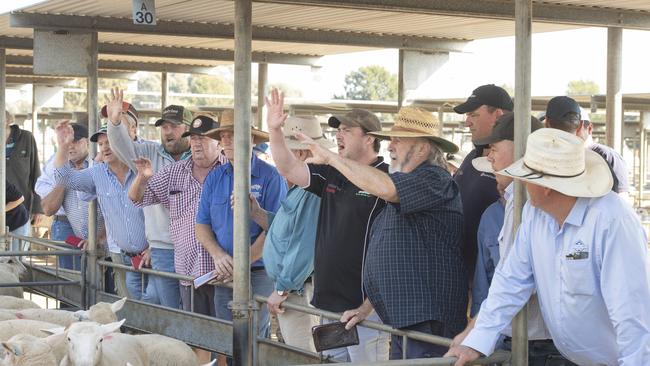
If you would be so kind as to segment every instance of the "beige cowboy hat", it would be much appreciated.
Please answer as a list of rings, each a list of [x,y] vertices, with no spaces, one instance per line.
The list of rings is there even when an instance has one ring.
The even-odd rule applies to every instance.
[[[400,137],[411,138],[418,137],[430,139],[440,147],[445,153],[455,153],[459,151],[459,147],[452,142],[441,137],[439,132],[440,122],[434,117],[432,113],[420,108],[409,106],[400,109],[396,117],[394,126],[388,131],[369,132],[369,134],[376,136],[381,139],[388,139],[392,137]]]
[[[543,128],[529,134],[526,150],[524,157],[506,168],[496,173],[549,188],[572,197],[600,197],[611,191],[613,184],[612,174],[606,161],[597,153],[589,149],[585,149],[583,140],[572,134],[557,129]]]
[[[290,116],[285,122],[283,128],[284,139],[289,149],[294,150],[304,150],[309,149],[307,145],[299,141],[295,136],[296,133],[301,133],[307,136],[326,149],[331,149],[337,145],[330,141],[324,136],[322,128],[318,120],[314,117],[302,117]]]
[[[207,133],[206,132],[206,136],[213,138],[220,141],[220,132],[225,131],[234,131],[234,109],[225,109],[221,114],[219,118],[219,127],[212,130]],[[254,139],[254,144],[259,144],[264,142],[269,141],[269,136],[267,132],[251,127],[251,133]]]

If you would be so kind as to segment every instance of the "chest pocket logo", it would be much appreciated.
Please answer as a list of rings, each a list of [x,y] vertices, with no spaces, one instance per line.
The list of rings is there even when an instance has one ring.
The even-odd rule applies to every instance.
[[[339,187],[335,185],[330,183],[331,184],[328,184],[325,190],[326,193],[330,193],[333,194],[338,193],[336,192],[340,189]]]
[[[255,198],[259,200],[260,199],[262,194],[261,195],[262,186],[258,184],[252,184],[250,190],[251,188],[251,193]]]
[[[571,252],[566,255],[567,260],[581,260],[588,259],[589,257],[589,252],[587,247],[580,239],[578,242],[574,243]]]

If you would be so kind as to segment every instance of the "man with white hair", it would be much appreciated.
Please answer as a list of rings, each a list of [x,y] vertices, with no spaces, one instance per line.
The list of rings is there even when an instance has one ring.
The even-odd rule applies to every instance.
[[[496,269],[488,297],[482,305],[474,328],[460,345],[451,348],[447,355],[458,357],[457,366],[492,353],[500,334],[536,289],[544,320],[558,350],[570,361],[582,365],[646,365],[650,363],[650,287],[646,262],[647,237],[634,211],[611,190],[613,181],[608,165],[597,153],[584,148],[583,141],[574,135],[560,130],[544,128],[530,134],[524,157],[496,174],[506,175],[524,182],[530,198],[524,208],[514,246],[502,265]]]

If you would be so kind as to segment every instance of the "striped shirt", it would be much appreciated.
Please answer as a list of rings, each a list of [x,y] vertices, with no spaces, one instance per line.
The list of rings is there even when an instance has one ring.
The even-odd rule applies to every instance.
[[[195,179],[192,173],[193,159],[187,159],[165,166],[149,179],[142,201],[134,203],[139,207],[161,204],[169,210],[170,223],[169,230],[174,246],[174,264],[176,273],[188,276],[197,277],[214,270],[214,263],[210,255],[197,240],[195,232],[195,214],[198,208],[201,192],[203,185]],[[225,157],[221,153],[212,169],[225,162]],[[185,281],[180,281],[184,286],[192,283]]]
[[[106,223],[107,239],[110,247],[117,247],[124,251],[131,253],[139,253],[148,247],[145,236],[144,227],[144,216],[141,208],[135,207],[126,194],[135,177],[130,169],[126,176],[125,185],[121,184],[115,175],[109,168],[107,164],[103,163],[81,171],[74,170],[68,165],[55,169],[54,174],[57,184],[61,184],[71,189],[97,195],[99,204]]]

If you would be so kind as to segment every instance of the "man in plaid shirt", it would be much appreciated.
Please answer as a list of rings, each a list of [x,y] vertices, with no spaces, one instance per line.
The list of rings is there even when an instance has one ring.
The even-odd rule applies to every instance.
[[[129,198],[139,207],[161,204],[169,210],[170,222],[169,230],[174,246],[174,261],[176,273],[193,277],[197,277],[215,269],[214,263],[210,255],[197,240],[194,229],[195,217],[204,180],[213,169],[225,162],[225,156],[221,154],[218,142],[204,134],[220,126],[218,123],[208,116],[199,115],[193,120],[189,131],[184,133],[183,137],[190,136],[191,158],[165,166],[154,175],[149,159],[140,158],[135,161],[138,173],[129,191]],[[190,311],[215,317],[214,296],[214,286],[203,286],[195,290],[193,309],[191,302],[191,282],[181,281],[180,294],[183,311]],[[202,362],[209,362],[210,352],[204,352]]]

